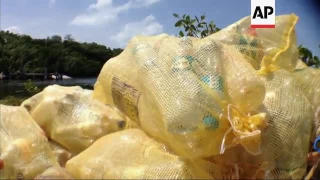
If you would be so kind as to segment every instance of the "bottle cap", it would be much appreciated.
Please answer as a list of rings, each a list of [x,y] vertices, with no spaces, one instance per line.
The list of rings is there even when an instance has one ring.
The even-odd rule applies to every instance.
[[[320,136],[318,136],[314,142],[313,149],[319,153],[320,153]]]

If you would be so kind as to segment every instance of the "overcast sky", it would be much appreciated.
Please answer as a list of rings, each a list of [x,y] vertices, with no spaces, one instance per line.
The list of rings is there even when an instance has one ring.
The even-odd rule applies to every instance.
[[[171,15],[174,13],[196,15],[200,16],[205,12],[208,20],[214,20],[218,27],[222,28],[246,16],[250,15],[250,0],[0,0],[1,4],[1,29],[27,34],[37,38],[43,38],[57,34],[63,36],[66,34],[72,34],[75,39],[79,41],[96,42],[113,48],[118,47],[124,47],[129,39],[133,36],[138,34],[151,35],[162,33],[167,33],[171,35],[177,34],[178,30],[174,26],[176,19]],[[276,0],[276,15],[294,13],[299,16],[299,21],[296,27],[298,38],[298,43],[303,44],[313,51],[316,55],[320,56],[320,50],[318,47],[320,43],[320,10],[313,5],[313,0]]]

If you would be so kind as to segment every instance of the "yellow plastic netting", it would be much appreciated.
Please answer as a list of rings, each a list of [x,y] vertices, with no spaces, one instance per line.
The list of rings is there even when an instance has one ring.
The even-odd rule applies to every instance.
[[[56,85],[53,85],[46,88],[38,94],[23,102],[21,106],[27,109],[32,117],[36,122],[46,133],[47,137],[55,141],[68,149],[71,153],[76,154],[82,151],[88,147],[97,139],[107,134],[125,129],[127,121],[125,117],[121,115],[119,111],[110,106],[107,106],[98,101],[92,99],[91,96],[92,91],[83,89],[77,86],[71,87],[64,87]]]
[[[312,105],[314,110],[316,110],[319,106],[320,108],[320,71],[319,69],[311,68],[306,68],[302,69],[296,70],[295,71],[293,74],[293,75],[299,83],[306,96],[309,100]]]
[[[56,157],[56,158],[59,163],[61,167],[64,167],[66,163],[73,155],[73,154],[63,147],[57,143],[51,140],[50,142],[49,140],[50,146],[51,148]]]
[[[46,179],[51,180],[58,179],[56,180],[69,179],[69,180],[73,179],[65,169],[60,167],[51,167],[46,170],[41,174],[37,176],[34,180],[39,180]]]
[[[266,99],[264,101],[264,107],[270,118],[268,124],[268,128],[261,134],[263,135],[262,142],[262,147],[265,164],[267,165],[268,171],[267,177],[273,179],[301,179],[306,172],[307,164],[307,155],[309,152],[309,147],[313,124],[312,107],[301,88],[299,84],[292,75],[292,74],[284,70],[280,70],[268,75]]]
[[[318,136],[320,135],[320,71],[319,69],[311,68],[305,68],[303,69],[295,70],[294,74],[293,75],[299,83],[301,87],[312,106],[313,110],[315,127],[315,131],[316,131],[315,135]]]
[[[263,105],[259,108],[260,112],[265,112],[268,117],[268,124],[266,129],[262,132],[261,141],[261,153],[255,156],[245,151],[239,146],[231,148],[225,151],[223,155],[217,155],[209,158],[212,162],[219,164],[237,164],[239,169],[240,179],[300,179],[305,175],[307,168],[307,155],[309,151],[309,146],[313,124],[312,123],[312,109],[308,100],[304,95],[299,83],[295,80],[291,73],[284,70],[280,70],[272,73],[265,77],[266,83],[266,96],[264,100]]]
[[[34,122],[28,113],[24,108],[10,106],[0,105],[0,160],[3,161],[3,169],[0,169],[0,179],[17,179],[21,178],[28,179],[32,179],[50,167],[58,167],[59,165],[53,153],[50,148],[48,141],[40,127]]]
[[[302,60],[298,60],[297,67],[296,65],[296,70],[308,68],[308,67]]]
[[[298,18],[295,14],[282,15],[276,16],[276,28],[268,29],[263,28],[255,29],[250,28],[251,21],[250,20],[250,16],[243,18],[237,22],[225,28],[219,32],[212,35],[213,38],[238,49],[243,55],[252,65],[255,69],[259,70],[259,73],[264,75],[277,69],[285,69],[289,71],[294,70],[298,62],[298,55],[295,28]]]
[[[135,37],[121,55],[108,61],[104,67],[95,86],[94,97],[105,103],[115,105],[127,115],[141,125],[142,129],[153,136],[175,145],[177,150],[186,156],[203,157],[218,154],[221,148],[221,144],[226,131],[231,127],[229,121],[236,121],[227,117],[230,110],[235,117],[242,116],[241,112],[232,107],[228,109],[228,102],[234,102],[246,113],[262,104],[265,89],[263,82],[254,71],[248,62],[233,47],[227,46],[218,42],[209,40],[200,47],[200,41],[207,41],[198,39],[180,39],[164,35],[159,35],[162,36],[160,48],[156,49],[152,47],[152,43],[159,37],[151,37],[147,40],[142,37]],[[256,123],[264,123],[264,115],[258,114],[254,117],[242,117],[249,120],[256,118],[262,121]],[[257,129],[241,133],[234,124],[234,129],[238,132],[237,136],[244,136],[249,135]],[[242,83],[232,83],[239,75],[243,84],[241,92],[237,86]],[[188,43],[194,43],[193,49],[194,57],[188,54]],[[251,95],[258,96],[254,99],[244,98]],[[207,137],[215,137],[208,143]],[[237,65],[244,69],[238,72]],[[235,57],[240,58],[237,62]],[[260,132],[256,131],[257,137]]]

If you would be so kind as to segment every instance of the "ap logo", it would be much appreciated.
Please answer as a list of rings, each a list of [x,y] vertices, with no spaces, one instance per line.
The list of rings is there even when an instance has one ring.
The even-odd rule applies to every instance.
[[[275,28],[275,0],[251,0],[251,28]]]

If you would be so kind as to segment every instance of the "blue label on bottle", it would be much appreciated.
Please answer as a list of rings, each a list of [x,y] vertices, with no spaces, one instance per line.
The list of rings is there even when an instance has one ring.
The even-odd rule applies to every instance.
[[[211,130],[217,130],[215,129],[219,128],[219,121],[215,118],[210,115],[208,115],[203,118],[203,122],[205,126],[206,127],[210,129]]]
[[[207,84],[211,87],[213,88],[211,89],[218,91],[223,92],[224,89],[223,84],[223,78],[221,76],[217,75],[205,75],[200,78],[202,82],[206,83]]]
[[[184,71],[188,71],[192,70],[192,63],[194,60],[195,59],[191,56],[187,55],[185,56],[177,56],[173,59],[174,63],[172,70],[174,72]]]

